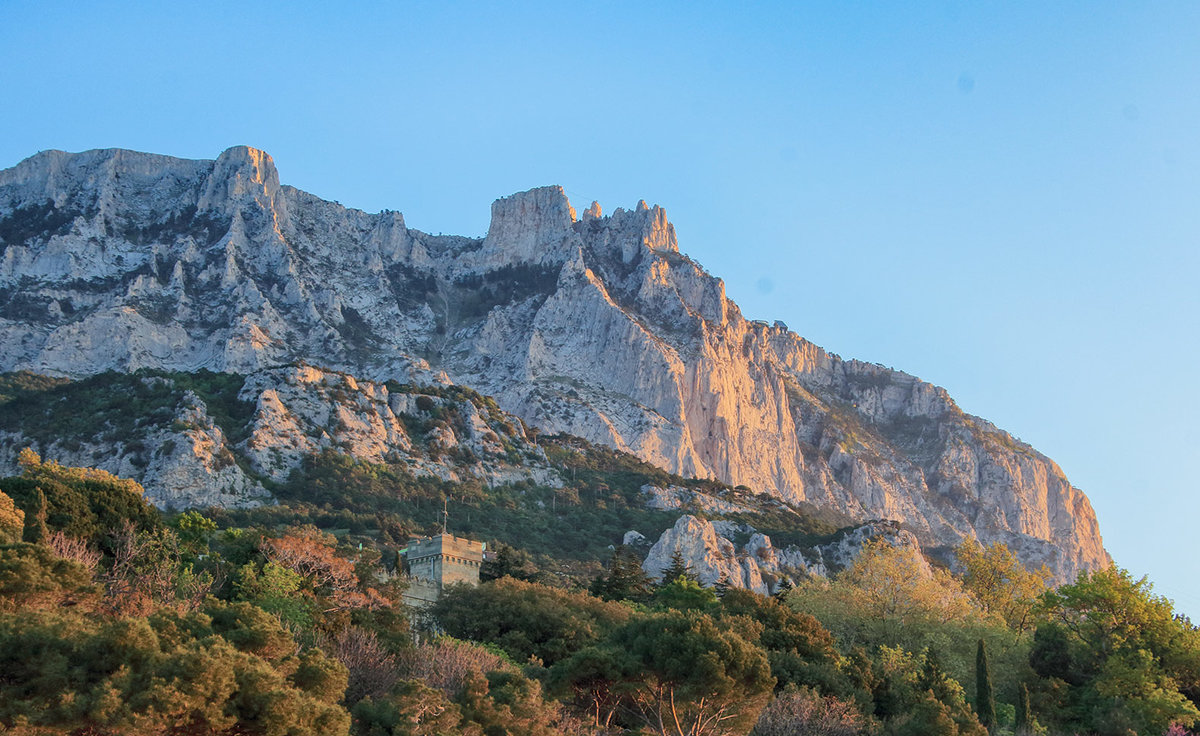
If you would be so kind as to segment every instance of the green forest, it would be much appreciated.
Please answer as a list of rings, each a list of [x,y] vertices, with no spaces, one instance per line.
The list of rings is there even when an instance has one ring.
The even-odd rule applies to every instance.
[[[831,579],[808,578],[770,598],[720,584],[704,588],[679,557],[658,583],[646,577],[633,550],[605,546],[621,529],[670,525],[666,513],[637,510],[630,493],[656,471],[625,456],[563,441],[550,451],[577,471],[550,514],[527,511],[538,488],[450,488],[337,456],[315,456],[278,494],[281,504],[252,510],[161,513],[145,501],[139,484],[99,470],[66,467],[24,450],[20,475],[0,481],[0,732],[16,734],[439,735],[718,735],[1184,734],[1200,720],[1200,634],[1143,580],[1113,566],[1052,590],[1046,571],[1027,571],[1004,546],[961,545],[950,568],[931,564],[913,549],[874,543]],[[407,611],[395,555],[410,534],[433,531],[444,493],[474,511],[468,531],[497,551],[483,567],[480,586],[452,586],[429,612]],[[837,533],[830,520],[775,520],[800,543]],[[772,518],[766,511],[755,523],[769,528]]]

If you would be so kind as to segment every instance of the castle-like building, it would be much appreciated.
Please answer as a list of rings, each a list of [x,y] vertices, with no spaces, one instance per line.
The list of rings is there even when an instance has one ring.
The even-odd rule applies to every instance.
[[[484,543],[444,533],[436,536],[410,539],[406,547],[399,554],[400,568],[406,572],[409,585],[403,595],[405,603],[416,608],[425,608],[437,601],[444,587],[453,584],[478,585],[485,549]]]

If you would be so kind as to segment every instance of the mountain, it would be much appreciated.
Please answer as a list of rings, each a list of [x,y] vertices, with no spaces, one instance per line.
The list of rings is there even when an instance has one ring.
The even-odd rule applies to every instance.
[[[280,184],[272,158],[255,149],[237,146],[213,161],[192,161],[120,150],[39,153],[0,175],[0,370],[78,377],[113,370],[217,371],[256,374],[300,361],[376,383],[461,384],[495,398],[500,407],[547,433],[568,433],[625,451],[682,476],[713,478],[861,519],[897,519],[935,554],[968,537],[1008,544],[1027,564],[1047,564],[1060,581],[1108,564],[1095,515],[1086,497],[1051,460],[990,423],[962,412],[944,390],[904,373],[830,354],[776,323],[746,320],[725,294],[723,283],[681,252],[664,209],[642,204],[604,216],[595,202],[579,216],[558,186],[535,189],[495,201],[487,237],[433,236],[407,227],[399,212],[363,213]],[[272,386],[264,385],[255,400],[261,412]]]

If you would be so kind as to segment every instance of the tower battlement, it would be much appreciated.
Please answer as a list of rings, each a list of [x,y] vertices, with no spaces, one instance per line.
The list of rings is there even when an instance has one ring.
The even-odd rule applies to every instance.
[[[445,586],[453,584],[477,585],[484,556],[485,545],[481,542],[448,534],[441,534],[436,536],[410,539],[405,549],[399,552],[399,562],[409,578],[409,587],[404,596],[407,604],[419,607],[426,607],[437,600]]]

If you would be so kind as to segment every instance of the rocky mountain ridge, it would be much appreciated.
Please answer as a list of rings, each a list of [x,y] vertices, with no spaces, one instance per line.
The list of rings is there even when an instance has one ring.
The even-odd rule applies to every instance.
[[[269,155],[240,146],[211,161],[189,161],[126,151],[44,152],[0,173],[0,367],[74,376],[141,368],[254,372],[301,360],[374,382],[458,383],[495,397],[501,407],[547,432],[567,432],[623,450],[684,476],[711,477],[866,519],[898,519],[928,548],[948,548],[965,536],[1007,543],[1027,564],[1047,564],[1061,580],[1108,563],[1091,506],[1051,460],[983,420],[964,414],[943,390],[909,375],[827,353],[782,326],[747,320],[725,295],[723,283],[681,252],[664,210],[643,204],[605,216],[595,203],[579,217],[559,187],[540,188],[497,200],[486,238],[433,236],[407,227],[400,213],[366,214],[282,185]],[[276,443],[299,441],[297,432],[274,432],[268,420],[262,431]]]

